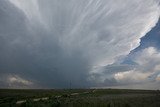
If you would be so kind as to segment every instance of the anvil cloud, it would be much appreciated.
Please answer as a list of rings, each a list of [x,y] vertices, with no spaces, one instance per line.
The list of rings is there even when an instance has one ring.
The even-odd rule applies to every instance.
[[[122,78],[118,77],[121,73],[132,69],[133,68],[123,65],[118,66],[124,66],[123,71],[113,70],[115,66],[112,66],[128,55],[133,50],[140,45],[140,38],[144,36],[155,26],[159,19],[160,11],[159,0],[106,0],[2,0],[0,2],[0,75],[1,73],[0,82],[0,87],[21,87],[15,83],[15,82],[20,83],[27,87],[32,87],[36,88],[40,87],[49,88],[68,88],[70,83],[75,88],[85,87],[108,86],[106,85],[112,86],[112,81],[116,81],[116,84],[113,83],[113,85],[118,85]],[[8,83],[5,77],[9,77],[8,81],[14,80],[14,85],[12,82]],[[109,73],[105,72],[103,67],[108,67]],[[113,80],[114,75],[117,75]],[[125,76],[129,76],[126,73]]]

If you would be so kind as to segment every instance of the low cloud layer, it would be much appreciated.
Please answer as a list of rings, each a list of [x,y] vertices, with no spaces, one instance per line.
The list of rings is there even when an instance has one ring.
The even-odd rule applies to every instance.
[[[132,79],[131,82],[135,83],[134,81],[142,77],[143,82],[142,70],[138,68],[135,69],[135,65],[114,65],[126,56],[140,44],[140,38],[142,37],[154,27],[159,18],[160,13],[159,0],[135,0],[137,1],[123,0],[116,1],[110,0],[79,0],[81,1],[75,0],[44,0],[4,0],[0,2],[0,73],[2,78],[8,75],[18,75],[11,78],[15,82],[22,83],[22,84],[29,80],[30,86],[35,85],[38,87],[51,88],[69,88],[70,82],[73,88],[80,88],[96,86],[113,86],[123,84],[128,84],[123,82],[123,77],[128,78],[131,72],[138,75]],[[134,62],[141,66],[146,66],[143,60],[133,59]],[[1,79],[1,83],[8,87],[11,84]],[[148,72],[147,67],[143,72]],[[2,84],[0,87],[5,87]],[[141,65],[141,61],[143,61]],[[156,77],[158,81],[158,77]]]
[[[106,85],[106,81],[113,80],[109,82],[108,86],[120,87],[135,88],[139,88],[156,89],[160,88],[159,85],[160,81],[159,77],[160,73],[160,51],[158,50],[154,47],[148,47],[133,54],[132,57],[132,62],[134,62],[134,64],[113,64],[109,66],[104,66],[102,72],[93,74],[92,75],[95,80],[95,81],[100,80],[98,84],[99,84],[99,87],[102,87],[105,83]],[[113,67],[111,70],[110,66]],[[109,75],[106,75],[107,74]]]

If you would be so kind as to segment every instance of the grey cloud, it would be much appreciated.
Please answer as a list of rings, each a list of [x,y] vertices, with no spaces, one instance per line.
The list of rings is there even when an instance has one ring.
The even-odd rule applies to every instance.
[[[126,83],[122,83],[117,80],[116,81],[115,74],[120,73],[126,72],[132,70],[136,67],[135,65],[119,64],[111,64],[113,65],[109,65],[98,68],[95,68],[94,71],[91,72],[97,71],[95,73],[91,73],[91,78],[89,78],[93,81],[98,81],[96,85],[103,87],[104,86],[113,86],[122,84],[126,84]],[[127,83],[128,85],[129,83],[127,81],[126,81]]]
[[[139,45],[140,38],[146,34],[157,22],[159,15],[159,8],[157,4],[154,0],[146,0],[142,5],[138,5],[143,1],[141,0],[136,1],[124,0],[114,2],[111,0],[100,0],[102,1],[84,0],[79,1],[77,0],[62,1],[52,0],[37,0],[31,1],[21,0],[1,0],[0,3],[0,71],[1,77],[7,77],[7,75],[17,75],[24,80],[29,80],[38,87],[57,88],[68,88],[70,83],[72,83],[72,87],[87,87],[99,85],[98,82],[90,81],[91,75],[96,75],[95,81],[103,74],[102,79],[108,76],[104,85],[111,85],[112,81],[116,81],[112,76],[117,72],[122,72],[130,70],[133,67],[125,65],[119,65],[113,66],[112,64],[117,62],[120,55],[124,56]],[[8,83],[4,83],[1,80],[0,87],[6,87]],[[103,71],[97,70],[93,73],[95,66]],[[135,5],[140,7],[134,10]],[[105,72],[101,69],[107,70]]]
[[[145,88],[150,89],[160,88],[158,84],[159,84],[160,64],[160,52],[154,47],[148,47],[133,54],[132,59],[132,61],[136,63],[136,66],[135,64],[127,65],[123,66],[125,65],[123,63],[117,66],[118,65],[113,65],[113,70],[112,67],[107,67],[109,66],[103,67],[106,69],[102,69],[101,73],[98,74],[98,77],[95,73],[94,75],[96,79],[100,79],[103,80],[99,82],[99,83],[101,87],[105,85],[102,84],[108,84],[109,87],[109,82],[111,86],[120,87],[126,87],[131,88],[131,85],[135,86],[135,88],[140,88],[144,89]],[[105,72],[108,72],[106,71],[110,71],[107,76],[105,76]],[[147,84],[148,84],[148,88],[147,88]]]

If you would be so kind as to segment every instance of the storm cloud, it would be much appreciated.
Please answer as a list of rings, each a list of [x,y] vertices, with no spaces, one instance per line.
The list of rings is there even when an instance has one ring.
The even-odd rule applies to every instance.
[[[158,21],[160,13],[159,0],[135,0],[137,1],[123,0],[116,1],[114,0],[1,0],[0,3],[0,77],[0,87],[21,87],[21,85],[26,87],[61,88],[69,88],[71,83],[72,88],[83,88],[97,86],[112,86],[112,83],[116,85],[120,84],[121,78],[112,76],[117,75],[121,75],[119,73],[132,70],[133,66],[123,65],[118,65],[118,67],[114,65],[129,54],[133,50],[140,45],[140,38],[142,37],[154,27]]]

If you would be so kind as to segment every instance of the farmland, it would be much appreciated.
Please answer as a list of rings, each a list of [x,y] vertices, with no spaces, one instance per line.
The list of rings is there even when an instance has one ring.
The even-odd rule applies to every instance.
[[[138,90],[118,89],[42,89],[34,89],[30,90],[24,89],[0,89],[0,107],[160,107],[160,92],[157,90]]]

